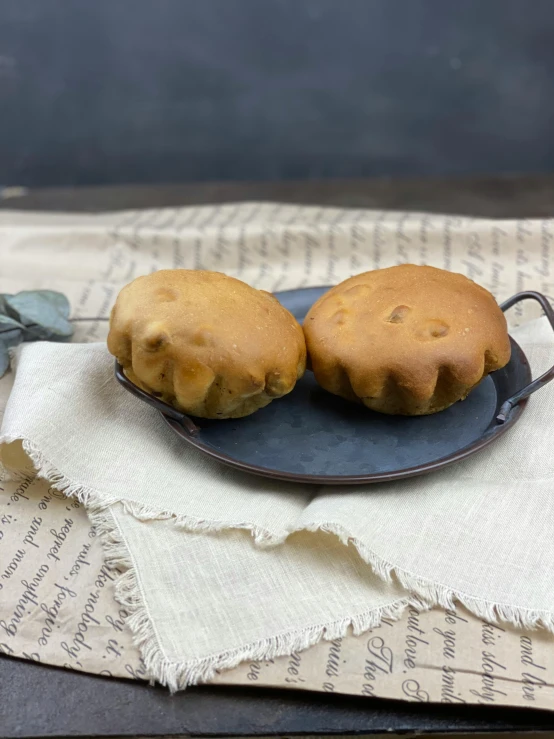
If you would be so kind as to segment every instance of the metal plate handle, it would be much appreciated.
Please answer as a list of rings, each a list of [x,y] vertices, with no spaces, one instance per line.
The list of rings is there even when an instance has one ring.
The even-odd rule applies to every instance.
[[[554,366],[516,393],[503,403],[497,416],[496,421],[501,424],[505,423],[512,409],[521,401],[554,379]],[[519,302],[529,299],[534,300],[539,303],[547,317],[552,328],[554,329],[554,310],[550,302],[543,294],[533,291],[525,291],[517,294],[507,300],[499,306],[504,313]]]

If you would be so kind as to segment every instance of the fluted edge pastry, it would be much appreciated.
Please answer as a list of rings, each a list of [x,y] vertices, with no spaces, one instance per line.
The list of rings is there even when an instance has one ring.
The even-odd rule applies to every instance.
[[[423,415],[438,412],[463,399],[486,375],[508,364],[511,350],[505,317],[492,295],[485,289],[462,275],[426,266],[403,265],[360,274],[344,281],[327,292],[312,306],[303,325],[311,366],[319,384],[328,391],[349,400],[361,402],[369,408],[386,414]]]
[[[136,279],[121,290],[111,313],[108,349],[117,358],[129,379],[143,389],[186,413],[203,418],[238,418],[252,413],[291,391],[306,369],[306,349],[302,329],[293,316],[269,293],[255,289],[241,281],[218,272],[187,270],[162,270]]]

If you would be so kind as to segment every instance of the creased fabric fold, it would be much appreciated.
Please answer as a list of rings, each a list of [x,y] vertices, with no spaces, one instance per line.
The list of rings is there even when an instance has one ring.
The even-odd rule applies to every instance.
[[[22,347],[14,385],[5,413],[0,436],[1,459],[11,474],[21,476],[37,473],[59,489],[83,502],[104,543],[107,561],[120,572],[117,588],[118,599],[131,614],[130,624],[151,676],[174,690],[202,681],[245,660],[268,659],[305,648],[323,638],[336,639],[351,629],[358,634],[378,624],[382,616],[396,618],[409,603],[420,609],[436,604],[450,608],[456,600],[487,621],[502,620],[527,627],[542,625],[554,632],[554,505],[552,498],[554,463],[550,450],[554,427],[551,415],[554,387],[547,387],[535,398],[512,431],[485,452],[434,475],[379,486],[317,488],[267,480],[232,470],[183,445],[153,410],[128,395],[114,380],[112,359],[102,344],[64,345],[42,343]],[[548,326],[542,318],[515,331],[535,368],[542,369],[552,360],[552,337]]]

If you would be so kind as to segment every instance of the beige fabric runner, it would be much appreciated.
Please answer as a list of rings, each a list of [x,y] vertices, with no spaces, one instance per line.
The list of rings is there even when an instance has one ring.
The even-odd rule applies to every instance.
[[[119,582],[119,593],[143,653],[146,673],[176,687],[213,676],[214,668],[291,653],[325,637],[337,641],[346,634],[350,622],[359,633],[377,625],[383,615],[396,616],[409,601],[421,611],[423,601],[452,607],[453,594],[481,617],[552,626],[551,548],[550,455],[536,445],[548,436],[550,395],[547,389],[514,431],[488,453],[439,475],[368,490],[309,490],[247,478],[184,451],[149,409],[132,400],[113,382],[111,362],[101,344],[86,347],[42,345],[25,346],[3,428],[6,443],[19,438],[49,481],[82,499],[109,544],[108,557],[127,572]],[[106,316],[121,283],[151,269],[170,266],[197,266],[222,269],[267,289],[334,282],[355,271],[407,260],[432,263],[469,273],[502,298],[519,288],[534,287],[549,293],[550,222],[492,223],[453,218],[246,204],[239,206],[97,216],[43,216],[3,213],[2,262],[1,291],[44,286],[66,291],[79,315]],[[396,673],[370,667],[365,695],[386,682],[375,677],[394,673],[395,693],[409,697],[402,685],[428,655],[430,642]],[[547,364],[552,356],[550,332],[541,321],[522,331],[535,366]],[[59,581],[49,596],[60,614],[75,598]],[[481,670],[493,687],[505,678],[507,668],[482,661]],[[79,337],[94,341],[103,335],[100,321],[82,325]],[[30,621],[63,620],[35,604]],[[478,700],[459,678],[452,699]],[[513,691],[497,690],[488,696],[497,702],[514,701]],[[3,618],[14,645],[21,625]],[[205,534],[225,526],[252,529],[254,537],[243,531]],[[5,463],[21,471],[21,462],[4,448]],[[345,689],[331,665],[333,681],[319,689]],[[421,693],[438,700],[440,679]],[[349,637],[339,644],[359,644],[371,651],[367,639]],[[523,443],[525,465],[509,464]],[[53,546],[63,547],[62,528],[54,527]],[[407,588],[383,581],[393,570]],[[535,694],[547,695],[550,683],[544,677]],[[0,594],[0,614],[14,606]],[[34,547],[29,544],[21,560],[30,562]],[[53,649],[59,638],[49,635],[44,646]],[[29,278],[28,264],[34,261],[38,278]],[[80,574],[69,569],[64,576],[74,583]],[[255,668],[259,681],[271,668]],[[320,528],[334,533],[300,533]],[[518,323],[534,315],[515,314]],[[443,666],[462,672],[457,662]],[[435,656],[441,644],[433,637]],[[389,654],[383,641],[381,658]]]
[[[215,683],[280,687],[401,699],[409,701],[511,705],[551,709],[554,705],[554,635],[543,630],[528,632],[505,625],[491,625],[459,607],[456,611],[433,610],[422,612],[410,607],[397,622],[384,618],[379,627],[355,638],[350,632],[345,638],[319,643],[306,651],[268,661],[246,662],[213,678]],[[2,571],[0,599],[0,653],[108,676],[142,679],[148,678],[137,648],[133,646],[127,611],[114,600],[113,574],[105,568],[102,549],[82,506],[67,500],[41,480],[34,480],[31,485],[3,482],[4,495],[0,495],[0,527],[6,552],[26,551],[13,574],[11,560]],[[53,594],[69,579],[72,594],[61,606],[53,629],[42,605],[52,613]],[[26,605],[15,635],[6,634],[3,624],[9,623],[19,605]],[[71,518],[72,526],[63,533],[59,525]],[[49,568],[38,582],[37,572],[45,567]],[[66,535],[59,549],[56,534]]]

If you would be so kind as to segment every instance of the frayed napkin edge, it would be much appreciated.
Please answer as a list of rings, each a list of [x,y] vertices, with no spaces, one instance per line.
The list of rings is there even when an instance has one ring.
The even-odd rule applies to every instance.
[[[322,640],[334,640],[345,636],[350,626],[357,635],[379,625],[383,618],[398,620],[407,606],[412,605],[420,610],[427,610],[427,605],[414,598],[401,599],[387,605],[331,623],[308,627],[300,631],[287,632],[254,642],[235,649],[188,661],[177,662],[169,659],[162,650],[138,581],[137,572],[119,527],[109,508],[94,510],[89,509],[89,518],[97,531],[103,546],[107,567],[124,572],[115,581],[116,600],[130,613],[128,623],[147,670],[152,679],[168,687],[172,693],[192,685],[209,682],[218,672],[231,669],[246,661],[263,661],[305,650]]]
[[[250,530],[256,543],[262,546],[275,543],[275,536],[248,523],[230,526],[217,521],[195,519],[152,510],[128,501],[105,498],[99,493],[71,481],[49,462],[32,442],[19,436],[2,436],[0,445],[20,441],[25,452],[34,465],[33,471],[26,469],[10,472],[14,479],[30,479],[36,476],[45,480],[69,497],[74,497],[85,506],[90,520],[97,531],[103,547],[107,566],[120,573],[115,582],[115,598],[130,614],[128,623],[133,635],[133,641],[139,650],[152,683],[158,682],[174,692],[195,684],[208,682],[220,671],[231,669],[246,661],[267,660],[305,650],[324,639],[330,641],[344,637],[350,627],[357,636],[379,625],[383,618],[398,620],[408,606],[422,611],[437,606],[453,610],[457,601],[475,615],[491,623],[506,622],[520,628],[532,629],[541,626],[554,633],[554,613],[494,603],[418,577],[381,558],[339,524],[313,522],[294,531],[319,531],[335,535],[346,546],[354,546],[362,560],[372,568],[377,576],[387,582],[397,581],[407,592],[407,596],[387,605],[332,622],[276,635],[230,650],[187,661],[175,661],[168,658],[161,647],[142,592],[133,560],[110,506],[120,503],[125,512],[141,521],[156,520],[173,520],[178,527],[191,533],[211,532],[241,528]]]
[[[214,532],[240,528],[249,530],[257,544],[263,547],[285,541],[286,535],[278,538],[270,532],[247,523],[230,526],[219,521],[201,520],[153,510],[129,501],[112,498],[70,480],[45,458],[41,451],[28,439],[15,434],[0,436],[0,446],[19,441],[33,466],[16,470],[4,468],[12,480],[25,481],[37,477],[45,480],[69,498],[75,498],[84,506],[101,542],[107,567],[117,573],[114,585],[116,601],[129,612],[128,624],[133,636],[133,643],[139,650],[151,683],[157,682],[167,687],[173,693],[195,684],[209,682],[218,672],[231,669],[246,661],[267,660],[305,650],[324,639],[330,641],[346,636],[350,626],[356,636],[379,625],[383,619],[398,620],[410,605],[422,612],[430,607],[416,596],[401,597],[386,605],[331,622],[279,634],[229,650],[191,660],[175,661],[167,657],[160,644],[140,583],[140,578],[129,550],[111,507],[119,503],[125,512],[140,521],[171,520],[181,529],[190,533]]]

